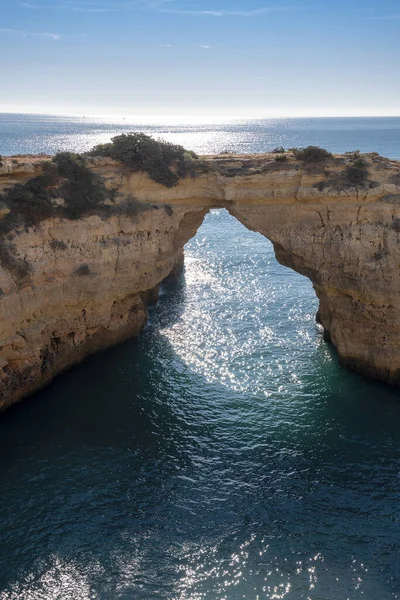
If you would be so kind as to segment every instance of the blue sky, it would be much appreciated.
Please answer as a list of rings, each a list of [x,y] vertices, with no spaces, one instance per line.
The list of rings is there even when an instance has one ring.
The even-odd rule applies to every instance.
[[[38,112],[62,114],[160,115],[174,117],[199,116],[259,116],[400,115],[400,0],[351,1],[279,0],[44,0],[9,1],[0,0],[0,50],[2,58],[0,97],[0,112]]]

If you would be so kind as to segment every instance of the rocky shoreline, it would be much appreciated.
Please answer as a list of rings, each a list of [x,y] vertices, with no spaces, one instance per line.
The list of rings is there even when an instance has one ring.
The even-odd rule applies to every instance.
[[[85,179],[68,179],[68,173],[54,170],[52,156],[2,157],[0,165],[0,226],[2,233],[0,260],[0,406],[2,410],[46,384],[59,372],[84,359],[88,355],[138,334],[147,320],[147,305],[156,299],[160,283],[171,274],[179,276],[185,243],[194,235],[210,208],[223,207],[250,229],[259,232],[272,241],[278,261],[311,279],[320,302],[319,320],[336,349],[343,365],[365,375],[389,383],[400,384],[400,249],[400,163],[374,154],[333,155],[310,161],[292,151],[278,154],[205,156],[198,163],[184,157],[190,167],[167,187],[146,173],[110,156],[88,156],[79,174]],[[173,163],[170,170],[179,172],[180,165]],[[81,184],[87,192],[80,199]]]

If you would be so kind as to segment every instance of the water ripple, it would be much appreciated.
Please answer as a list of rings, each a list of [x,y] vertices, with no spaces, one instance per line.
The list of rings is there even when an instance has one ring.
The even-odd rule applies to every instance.
[[[399,600],[400,392],[340,369],[333,350],[324,342],[314,320],[317,303],[310,282],[277,264],[268,240],[247,230],[224,211],[214,211],[187,247],[186,280],[165,289],[142,336],[92,358],[54,381],[49,387],[4,414],[1,419],[0,600],[142,600],[278,600]]]

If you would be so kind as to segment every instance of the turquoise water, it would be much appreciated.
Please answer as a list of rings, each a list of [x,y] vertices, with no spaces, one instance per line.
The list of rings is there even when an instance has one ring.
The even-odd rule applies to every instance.
[[[309,280],[277,264],[269,241],[245,228],[221,209],[208,215],[196,237],[186,246],[186,271],[180,283],[165,288],[142,336],[94,357],[58,378],[48,388],[1,415],[0,600],[150,599],[197,600],[281,600],[390,600],[400,598],[400,391],[340,369],[333,349],[325,343],[315,323],[316,299]],[[339,120],[286,121],[284,126],[261,124],[224,125],[211,142],[212,127],[172,131],[168,135],[191,139],[196,135],[209,152],[229,143],[255,150],[267,149],[271,138],[293,137],[293,145],[304,145],[318,138],[320,144],[333,150],[356,148],[380,151],[388,156],[400,156],[399,120]],[[0,118],[0,154],[56,149],[62,135],[72,143],[76,135],[83,145],[92,143],[92,124],[73,121],[74,133],[64,121],[24,117],[13,129],[9,117]],[[49,120],[53,133],[45,133]]]

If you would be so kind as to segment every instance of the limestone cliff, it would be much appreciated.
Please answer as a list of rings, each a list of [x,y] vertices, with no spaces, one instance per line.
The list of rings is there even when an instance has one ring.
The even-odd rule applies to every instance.
[[[67,218],[61,213],[48,214],[37,222],[17,221],[13,231],[4,228],[0,258],[0,407],[4,408],[43,385],[61,370],[81,360],[89,354],[138,333],[146,320],[148,303],[156,299],[159,284],[181,263],[183,246],[196,232],[208,210],[213,207],[224,207],[248,228],[261,233],[272,241],[279,261],[310,278],[320,301],[319,320],[338,352],[342,364],[368,376],[392,383],[400,383],[400,249],[400,163],[383,158],[376,154],[335,156],[326,161],[308,164],[289,152],[285,158],[276,160],[275,154],[206,156],[197,177],[185,176],[173,187],[167,188],[155,182],[145,172],[135,172],[117,161],[105,157],[89,158],[89,167],[113,193],[102,211],[87,212],[76,218]],[[19,156],[3,158],[0,167],[0,192],[30,181],[42,173],[50,157]],[[4,204],[0,209],[0,223],[9,219],[10,207]],[[63,200],[55,197],[54,204],[62,207]]]

